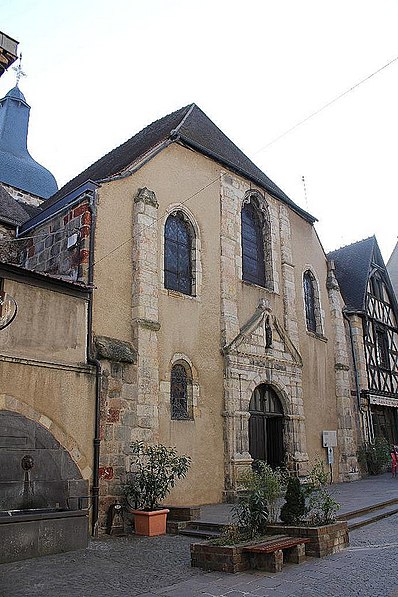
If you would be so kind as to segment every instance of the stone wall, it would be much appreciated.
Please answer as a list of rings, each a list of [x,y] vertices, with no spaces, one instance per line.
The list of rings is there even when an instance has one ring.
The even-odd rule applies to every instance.
[[[2,418],[0,445],[3,463],[3,479],[9,486],[1,492],[4,498],[17,482],[21,491],[24,479],[20,458],[26,455],[33,456],[34,464],[31,473],[32,487],[39,506],[77,507],[78,497],[87,496],[93,469],[93,442],[95,391],[95,370],[86,364],[87,320],[87,292],[78,286],[1,264],[1,274],[4,290],[14,297],[18,306],[17,315],[12,323],[0,333],[0,413]],[[18,508],[24,504],[14,503]],[[87,506],[87,499],[81,503]]]
[[[25,242],[25,247],[20,256],[20,264],[29,269],[57,276],[74,281],[87,282],[88,278],[90,231],[92,217],[89,199],[83,199],[80,203],[76,204],[57,214],[27,234],[27,238]]]
[[[133,438],[133,430],[137,424],[137,387],[136,383],[137,367],[137,355],[131,344],[110,338],[98,337],[95,340],[97,358],[101,361],[100,423],[100,466],[99,470],[100,486],[100,528],[105,528],[109,507],[123,498],[123,486],[126,481],[126,473],[130,466],[130,445]]]
[[[307,555],[318,558],[337,553],[349,546],[349,535],[347,521],[339,521],[334,523],[326,525],[314,527],[308,526],[299,526],[267,525],[267,532],[277,535],[282,534],[288,534],[289,536],[309,538],[310,540],[305,549]]]
[[[21,247],[23,248],[25,241],[19,241],[15,239],[15,228],[10,226],[5,225],[0,223],[0,262],[12,263],[16,264],[19,263],[19,256],[21,251]]]

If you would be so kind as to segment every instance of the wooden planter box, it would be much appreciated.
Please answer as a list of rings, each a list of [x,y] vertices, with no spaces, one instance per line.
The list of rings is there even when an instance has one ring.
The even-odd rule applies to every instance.
[[[315,557],[322,557],[339,552],[349,546],[349,537],[347,521],[339,521],[332,524],[317,527],[305,526],[288,526],[280,524],[271,525],[267,525],[267,532],[270,534],[285,534],[291,536],[309,538],[310,542],[306,544],[306,554]]]

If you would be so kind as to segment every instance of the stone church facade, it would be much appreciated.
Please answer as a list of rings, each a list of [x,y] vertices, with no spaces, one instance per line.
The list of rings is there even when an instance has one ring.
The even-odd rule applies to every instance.
[[[89,321],[100,370],[100,454],[98,471],[102,513],[121,495],[123,480],[130,465],[129,446],[134,439],[171,445],[192,457],[192,466],[187,478],[174,489],[168,501],[176,505],[196,505],[233,499],[239,485],[238,474],[256,458],[263,458],[274,466],[285,465],[295,474],[303,477],[317,458],[327,459],[321,432],[336,431],[337,444],[331,469],[334,482],[357,478],[355,414],[350,391],[350,366],[339,287],[314,229],[315,218],[296,205],[231,142],[194,103],[155,122],[80,174],[43,203],[41,210],[18,228],[20,266],[93,287]]]

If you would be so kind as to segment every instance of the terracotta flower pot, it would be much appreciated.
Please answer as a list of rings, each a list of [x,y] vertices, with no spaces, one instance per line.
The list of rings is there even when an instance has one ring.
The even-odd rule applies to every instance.
[[[166,526],[167,514],[169,513],[169,509],[162,509],[160,510],[151,511],[133,510],[132,513],[134,514],[135,534],[147,536],[154,536],[166,534]]]

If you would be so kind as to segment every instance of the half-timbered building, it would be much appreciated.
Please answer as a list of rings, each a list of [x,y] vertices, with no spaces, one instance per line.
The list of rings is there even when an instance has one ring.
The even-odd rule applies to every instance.
[[[335,263],[335,272],[346,304],[345,311],[353,356],[353,365],[352,394],[357,397],[359,421],[363,439],[368,442],[372,442],[376,436],[383,436],[391,443],[398,443],[398,327],[398,306],[388,273],[374,236],[329,253],[329,258]]]

